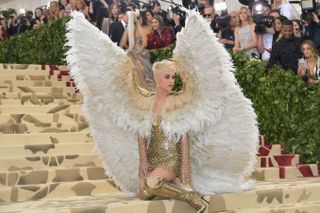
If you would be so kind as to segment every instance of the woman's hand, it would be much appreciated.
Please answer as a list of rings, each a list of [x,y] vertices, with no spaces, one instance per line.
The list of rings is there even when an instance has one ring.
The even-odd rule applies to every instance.
[[[310,84],[319,84],[319,80],[309,79],[308,82]]]
[[[233,49],[233,54],[237,54],[239,52],[239,48],[235,47]]]
[[[305,64],[299,63],[298,66],[297,72],[298,76],[302,77],[302,76],[306,75],[306,69],[304,65]]]

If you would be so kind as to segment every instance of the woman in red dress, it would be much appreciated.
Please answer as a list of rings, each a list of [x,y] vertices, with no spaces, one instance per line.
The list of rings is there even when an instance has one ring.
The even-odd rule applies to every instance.
[[[175,39],[173,31],[171,28],[164,26],[164,22],[162,17],[158,15],[153,16],[152,25],[153,32],[149,33],[147,36],[147,49],[151,49],[162,48],[166,47],[170,45],[174,42]]]

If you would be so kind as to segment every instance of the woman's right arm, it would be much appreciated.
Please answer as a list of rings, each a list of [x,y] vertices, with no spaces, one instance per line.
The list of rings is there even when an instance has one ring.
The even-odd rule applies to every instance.
[[[240,46],[239,45],[238,35],[239,31],[239,27],[236,27],[234,31],[235,40],[234,43],[233,53],[236,54],[239,50]]]
[[[127,29],[124,33],[120,42],[120,46],[119,44],[120,47],[125,49],[128,48],[129,44],[128,46],[128,32]]]
[[[144,185],[145,179],[147,175],[148,170],[147,153],[147,142],[145,138],[140,138],[138,139],[139,153],[139,157],[140,161],[139,166],[139,188],[142,188]]]

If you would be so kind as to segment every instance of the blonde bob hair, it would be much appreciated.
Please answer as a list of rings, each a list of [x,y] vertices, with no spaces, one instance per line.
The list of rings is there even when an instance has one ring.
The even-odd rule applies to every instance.
[[[155,77],[159,76],[161,74],[165,71],[168,70],[168,69],[173,71],[174,73],[175,71],[175,67],[173,62],[169,60],[161,60],[163,61],[155,62],[152,67],[152,68],[154,76]]]

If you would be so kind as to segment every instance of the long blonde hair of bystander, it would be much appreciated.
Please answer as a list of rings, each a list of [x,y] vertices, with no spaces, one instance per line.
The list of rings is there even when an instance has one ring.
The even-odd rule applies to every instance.
[[[239,15],[237,26],[242,27],[243,24],[240,18],[240,14],[244,13],[244,11],[247,15],[247,21],[250,26],[253,22],[253,19],[249,9],[247,7],[243,6],[241,7],[240,8],[238,16]]]

